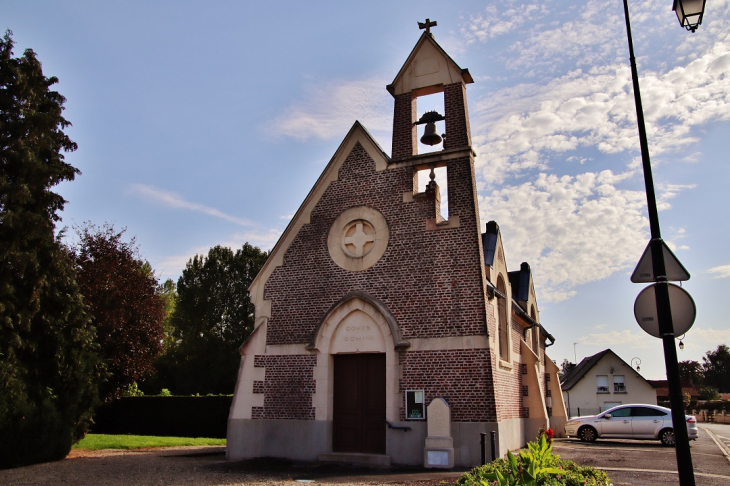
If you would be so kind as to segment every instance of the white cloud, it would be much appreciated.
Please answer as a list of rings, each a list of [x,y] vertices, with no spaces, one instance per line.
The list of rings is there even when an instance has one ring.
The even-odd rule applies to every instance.
[[[730,265],[723,265],[719,266],[713,267],[707,270],[708,273],[714,274],[714,278],[726,278],[730,277]]]
[[[608,59],[587,70],[575,69],[545,82],[525,83],[493,92],[471,104],[473,140],[477,148],[476,166],[482,220],[496,220],[502,229],[511,266],[526,260],[533,266],[542,299],[557,302],[576,295],[576,286],[603,278],[634,265],[647,242],[644,191],[623,189],[624,182],[641,177],[634,99],[628,62],[594,47],[613,34],[597,24],[606,25],[605,2],[588,2],[582,10],[578,28],[563,24],[554,31],[544,30],[519,48],[545,58],[558,54],[565,42],[577,50],[583,48]],[[670,156],[694,142],[693,128],[730,118],[730,35],[717,35],[715,44],[701,44],[695,58],[663,71],[641,72],[642,95],[653,166],[668,162]],[[658,208],[669,209],[671,198],[696,186],[688,184],[657,183]],[[574,173],[582,167],[574,162],[588,162],[588,166],[617,167],[605,155],[619,162],[618,170]],[[656,8],[645,1],[638,10],[640,19]],[[684,229],[678,229],[673,239],[682,239]],[[590,150],[604,155],[602,160],[590,154]],[[719,279],[725,270],[715,270]],[[568,38],[580,34],[583,40]]]
[[[557,302],[574,296],[576,286],[607,277],[634,264],[645,247],[647,222],[643,214],[644,192],[618,189],[615,185],[622,177],[609,171],[598,173],[585,173],[574,176],[539,175],[536,181],[516,186],[505,186],[480,199],[481,221],[495,220],[500,224],[509,265],[513,266],[523,260],[531,264],[542,299]]]
[[[392,98],[384,88],[389,82],[382,79],[364,79],[352,81],[333,81],[310,87],[303,101],[291,104],[274,120],[268,126],[268,131],[274,135],[282,135],[303,141],[313,138],[325,139],[344,136],[343,127],[350,127],[357,119],[370,131],[389,131],[392,127]]]
[[[549,12],[544,2],[526,3],[510,0],[487,6],[482,13],[470,16],[469,21],[460,27],[460,32],[467,44],[478,42],[484,42],[512,31],[526,23],[532,23],[546,16]]]
[[[577,341],[582,344],[589,344],[602,343],[599,345],[607,347],[621,345],[619,346],[628,347],[636,349],[650,349],[656,347],[656,339],[643,332],[634,333],[629,330],[622,330],[618,331],[612,331],[604,333],[594,333],[586,336],[578,337]]]
[[[690,331],[688,333],[688,341],[699,341],[711,346],[714,348],[720,344],[730,344],[730,329],[718,329],[710,328],[706,329],[695,327]]]
[[[186,200],[181,196],[173,192],[162,190],[149,185],[141,184],[132,184],[132,193],[139,194],[148,199],[162,204],[168,207],[179,209],[185,209],[219,218],[241,226],[249,226],[253,223],[246,219],[230,215],[215,208],[192,202]]]
[[[483,179],[489,184],[499,184],[513,174],[522,174],[531,169],[546,170],[549,155],[562,154],[582,148],[594,148],[606,154],[637,150],[639,145],[629,66],[616,64],[593,68],[587,72],[576,70],[542,85],[524,85],[499,91],[477,101],[472,110],[473,137],[480,156],[476,164]],[[730,74],[713,69],[730,48],[730,38],[724,42],[719,42],[697,60],[664,73],[647,72],[641,80],[649,145],[654,165],[661,163],[663,154],[685,147],[695,141],[691,128],[710,122],[730,119]]]
[[[623,24],[622,11],[619,5],[613,5],[601,0],[590,0],[580,7],[578,12],[564,4],[559,6],[560,10],[553,9],[550,13],[551,18],[560,17],[560,22],[554,22],[555,28],[550,28],[543,25],[536,28],[531,22],[529,30],[521,32],[521,39],[515,42],[510,50],[511,60],[507,68],[520,71],[530,70],[533,74],[556,72],[564,61],[569,60],[579,66],[593,66],[604,63],[606,59],[615,59],[617,49],[622,39],[625,46],[625,38],[620,35]]]

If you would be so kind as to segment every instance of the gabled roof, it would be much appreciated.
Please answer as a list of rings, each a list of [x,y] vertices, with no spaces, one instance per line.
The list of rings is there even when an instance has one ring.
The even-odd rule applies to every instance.
[[[356,120],[328,164],[289,223],[270,253],[268,258],[248,288],[252,301],[256,306],[257,321],[270,315],[270,309],[266,309],[266,302],[263,297],[264,284],[275,268],[282,265],[284,255],[303,225],[308,224],[311,212],[324,193],[329,184],[338,178],[340,168],[356,144],[360,144],[368,153],[375,162],[377,170],[386,170],[390,158],[360,122]]]
[[[569,390],[574,386],[605,356],[610,353],[625,365],[630,368],[643,380],[651,386],[651,383],[642,376],[620,357],[610,349],[607,349],[592,356],[584,358],[579,364],[563,377],[561,384],[562,390]]]
[[[657,397],[669,397],[669,391],[668,380],[646,380],[656,391]],[[688,393],[692,399],[698,399],[700,395],[698,390],[690,380],[681,380],[680,385],[681,383],[682,393]]]
[[[432,75],[438,71],[442,80],[445,75],[449,78],[449,82],[443,82],[440,84],[447,84],[457,82],[457,77],[466,84],[473,83],[473,79],[468,70],[460,68],[434,39],[432,34],[424,32],[421,36],[413,49],[391,84],[385,87],[393,96],[428,86],[434,86],[439,84]],[[415,67],[414,76],[422,78],[422,83],[418,83],[414,86],[408,86],[399,91],[398,85]],[[434,66],[431,54],[435,54],[446,62],[446,66]],[[442,67],[446,69],[438,69]]]
[[[564,376],[561,385],[562,390],[569,390],[583,378],[606,354],[610,352],[614,354],[609,348],[592,356],[584,358],[580,363]]]

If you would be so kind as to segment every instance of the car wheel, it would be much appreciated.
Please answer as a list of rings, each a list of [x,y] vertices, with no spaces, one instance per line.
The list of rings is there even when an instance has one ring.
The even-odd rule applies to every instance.
[[[595,429],[589,426],[585,426],[578,430],[578,436],[581,441],[588,442],[595,442],[597,438],[597,433]]]
[[[675,435],[673,429],[664,429],[659,433],[659,438],[662,444],[666,446],[675,446]]]

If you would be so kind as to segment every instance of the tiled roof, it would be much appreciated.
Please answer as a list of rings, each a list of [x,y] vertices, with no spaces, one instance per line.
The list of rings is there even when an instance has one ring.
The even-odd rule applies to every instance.
[[[612,350],[607,349],[592,356],[584,358],[580,363],[564,376],[561,385],[562,390],[569,390],[583,378],[589,370],[593,368],[603,356]]]
[[[669,395],[668,380],[647,380],[650,385],[656,390],[657,397],[668,397]],[[682,390],[682,394],[687,393],[694,399],[699,398],[699,392],[691,381],[687,380],[682,380],[681,382]]]

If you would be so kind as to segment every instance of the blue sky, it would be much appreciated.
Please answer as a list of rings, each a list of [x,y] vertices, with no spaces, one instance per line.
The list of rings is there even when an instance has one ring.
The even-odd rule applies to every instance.
[[[664,376],[662,342],[643,333],[633,318],[633,301],[643,287],[628,280],[649,238],[622,3],[614,0],[292,2],[177,1],[129,2],[6,0],[0,8],[1,27],[13,30],[17,56],[27,47],[35,49],[47,75],[60,78],[58,89],[67,99],[65,115],[74,125],[67,131],[80,149],[66,158],[84,174],[59,190],[69,201],[62,217],[65,225],[108,222],[136,237],[141,250],[162,279],[178,277],[188,258],[217,244],[235,247],[247,242],[270,249],[356,119],[363,123],[388,153],[391,149],[392,99],[386,90],[420,35],[416,22],[435,18],[434,37],[461,67],[468,68],[475,80],[468,92],[482,223],[494,219],[501,225],[509,268],[518,269],[522,260],[532,264],[543,325],[558,339],[550,354],[556,361],[585,357],[609,347],[627,361],[639,356],[644,377],[658,379]],[[700,359],[706,351],[730,340],[724,300],[730,292],[729,212],[730,94],[730,0],[709,0],[703,24],[694,35],[680,28],[668,0],[631,1],[632,25],[663,235],[693,277],[683,284],[698,304],[697,322],[687,334],[680,359]]]

